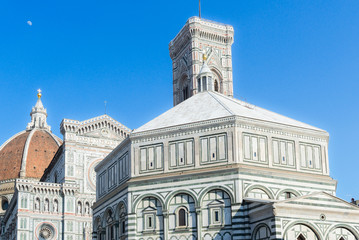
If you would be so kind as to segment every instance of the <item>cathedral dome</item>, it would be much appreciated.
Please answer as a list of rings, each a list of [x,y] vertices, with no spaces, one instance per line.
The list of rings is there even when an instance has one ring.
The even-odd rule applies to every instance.
[[[0,181],[22,177],[20,178],[40,178],[48,166],[59,147],[62,143],[61,139],[53,134],[46,122],[47,113],[45,108],[43,108],[41,101],[41,94],[39,94],[37,103],[31,112],[31,122],[28,124],[27,129],[15,135],[5,142],[0,148]]]

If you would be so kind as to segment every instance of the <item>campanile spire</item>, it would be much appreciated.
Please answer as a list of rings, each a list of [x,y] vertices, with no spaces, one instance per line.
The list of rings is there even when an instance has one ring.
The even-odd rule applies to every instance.
[[[202,81],[197,81],[203,65],[202,63],[203,55],[206,59],[204,61],[206,69],[211,71],[212,78],[211,78],[213,90],[231,97],[233,96],[232,63],[232,59],[231,46],[233,42],[234,31],[232,26],[215,22],[198,17],[191,17],[173,40],[169,43],[170,56],[172,60],[173,72],[173,102],[175,106],[190,97],[203,90],[201,86]]]

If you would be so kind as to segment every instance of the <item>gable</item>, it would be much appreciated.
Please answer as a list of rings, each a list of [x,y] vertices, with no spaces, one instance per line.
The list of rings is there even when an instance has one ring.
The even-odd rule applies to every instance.
[[[315,193],[299,197],[288,199],[281,201],[275,203],[274,206],[278,207],[283,206],[293,205],[307,207],[313,207],[320,208],[328,210],[330,209],[333,210],[355,210],[359,211],[359,207],[343,200],[330,194],[323,192],[317,192]]]

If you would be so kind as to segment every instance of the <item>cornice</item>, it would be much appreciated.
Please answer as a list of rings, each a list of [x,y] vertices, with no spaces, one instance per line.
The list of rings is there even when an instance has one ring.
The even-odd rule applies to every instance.
[[[73,142],[86,145],[86,146],[90,145],[94,145],[105,148],[107,146],[112,149],[113,148],[117,146],[122,140],[121,139],[117,140],[105,138],[101,138],[88,136],[79,135],[72,133],[71,133],[66,136],[66,140],[65,143],[69,143]]]
[[[327,142],[329,137],[328,133],[324,131],[314,130],[288,125],[272,122],[270,122],[247,118],[239,116],[231,116],[222,118],[214,119],[169,127],[140,132],[131,133],[130,137],[133,141],[133,143],[137,143],[171,138],[205,132],[234,127],[241,129],[250,130],[279,135],[301,139],[322,142]]]

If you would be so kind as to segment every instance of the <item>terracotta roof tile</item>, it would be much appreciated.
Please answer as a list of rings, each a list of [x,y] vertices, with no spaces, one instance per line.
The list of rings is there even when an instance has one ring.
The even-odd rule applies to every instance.
[[[45,169],[47,168],[56,152],[59,147],[57,142],[53,139],[54,135],[51,136],[51,133],[44,130],[34,129],[32,136],[30,135],[31,131],[25,132],[17,136],[6,144],[0,151],[0,181],[3,180],[11,179],[20,177],[20,173],[22,161],[24,154],[25,145],[28,137],[31,137],[27,153],[25,177],[30,178],[40,178],[43,174]]]

